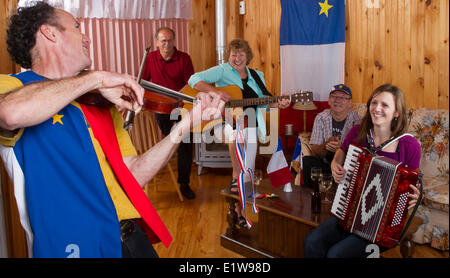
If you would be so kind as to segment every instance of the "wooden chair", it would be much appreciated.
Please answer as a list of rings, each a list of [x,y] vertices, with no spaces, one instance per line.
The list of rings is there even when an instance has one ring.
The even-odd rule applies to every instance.
[[[413,218],[409,227],[399,245],[380,254],[381,258],[387,258],[398,257],[399,255],[403,258],[412,258],[415,251],[416,244],[412,240],[412,236],[424,222],[422,218],[415,215]]]
[[[1,194],[3,201],[4,216],[6,237],[8,254],[8,258],[28,258],[28,253],[25,232],[20,222],[20,218],[14,193],[14,187],[12,182],[8,175],[3,163],[2,159],[0,157],[0,186]]]
[[[146,111],[142,111],[135,116],[133,128],[129,132],[133,143],[139,155],[143,153],[159,142],[162,137],[158,127],[156,127],[156,119],[154,114]],[[156,191],[158,184],[170,182],[173,185],[179,197],[180,201],[183,201],[183,197],[179,188],[176,177],[174,173],[172,163],[176,161],[172,158],[162,170],[155,176],[153,180],[148,183],[145,187],[145,192],[149,195],[150,186],[153,185]],[[169,174],[170,178],[169,180],[162,178],[168,175]]]

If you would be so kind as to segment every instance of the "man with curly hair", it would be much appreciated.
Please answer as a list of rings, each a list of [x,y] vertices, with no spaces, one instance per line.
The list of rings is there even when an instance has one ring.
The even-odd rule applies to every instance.
[[[219,116],[224,105],[219,95],[199,93],[197,105],[179,122],[170,135],[142,155],[138,156],[123,125],[119,110],[139,110],[143,103],[144,89],[131,77],[123,74],[101,71],[84,71],[90,67],[89,47],[90,41],[80,30],[80,23],[70,14],[41,2],[31,7],[21,8],[10,19],[7,34],[8,49],[12,59],[28,71],[13,75],[0,75],[0,155],[13,182],[21,223],[26,232],[29,256],[38,257],[158,257],[151,243],[161,241],[168,247],[172,239],[167,229],[141,188],[165,165],[176,149],[184,136],[188,134],[194,119],[210,120],[213,116]],[[79,98],[92,90],[113,104],[104,108],[83,104]]]

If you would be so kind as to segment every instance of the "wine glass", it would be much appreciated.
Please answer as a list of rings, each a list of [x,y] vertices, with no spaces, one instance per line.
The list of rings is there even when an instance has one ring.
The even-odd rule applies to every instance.
[[[320,184],[321,183],[322,175],[322,168],[318,167],[312,167],[311,170],[311,179],[312,179],[314,183]]]
[[[324,203],[331,203],[331,200],[329,200],[327,195],[328,191],[331,187],[333,184],[333,178],[331,174],[329,173],[324,173],[322,179],[320,186],[320,191],[324,193],[325,195]]]
[[[263,178],[263,174],[262,170],[258,169],[255,169],[253,175],[254,180],[254,184],[257,186],[260,185],[261,182]]]
[[[315,213],[320,213],[321,209],[321,197],[320,188],[319,188],[322,177],[322,168],[318,167],[312,167],[311,170],[311,179],[313,180],[314,184],[314,189],[312,193],[311,206],[312,212]]]

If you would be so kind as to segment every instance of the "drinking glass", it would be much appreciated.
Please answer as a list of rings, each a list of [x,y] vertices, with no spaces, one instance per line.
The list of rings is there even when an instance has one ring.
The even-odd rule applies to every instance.
[[[320,191],[324,193],[325,195],[324,203],[331,203],[331,200],[328,199],[328,191],[331,187],[333,184],[333,178],[331,174],[327,173],[325,173],[322,178],[320,186]]]
[[[311,207],[312,213],[320,213],[321,209],[321,197],[320,188],[319,188],[322,177],[322,168],[318,167],[312,167],[311,170],[311,179],[313,180],[314,184],[314,189],[311,196]]]
[[[254,177],[254,183],[256,186],[260,185],[261,182],[263,178],[263,174],[262,170],[258,169],[255,169],[253,175],[254,173],[253,179]]]
[[[321,183],[322,175],[322,168],[318,167],[312,167],[311,170],[311,179],[312,179],[314,183],[320,184]]]

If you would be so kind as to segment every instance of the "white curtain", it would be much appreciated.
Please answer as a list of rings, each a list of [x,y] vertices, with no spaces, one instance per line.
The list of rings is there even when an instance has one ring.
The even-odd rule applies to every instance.
[[[192,9],[191,0],[42,0],[53,6],[67,11],[77,18],[99,18],[122,19],[169,19],[171,18],[192,20]],[[20,0],[17,6],[21,7],[33,5],[38,0]]]
[[[172,28],[176,34],[175,39],[175,45],[177,49],[185,52],[189,52],[188,21],[183,19],[160,19],[156,20],[144,19],[133,20],[115,19],[108,19],[104,18],[100,19],[92,18],[77,18],[81,24],[81,31],[91,39],[90,54],[92,61],[92,69],[119,72],[137,76],[142,59],[146,48],[150,47],[152,51],[156,49],[154,37],[156,31],[159,27],[166,26]]]
[[[154,35],[158,27],[166,26],[172,28],[175,32],[175,46],[180,50],[189,53],[188,23],[192,13],[191,8],[191,0],[39,0],[46,2],[55,7],[63,9],[69,12],[81,22],[81,30],[91,39],[90,54],[92,61],[91,69],[113,71],[137,76],[144,51],[148,47],[155,51]],[[23,7],[33,5],[38,0],[20,0],[18,6]]]

